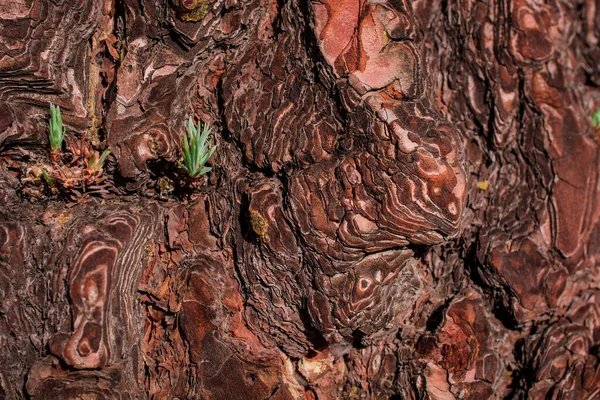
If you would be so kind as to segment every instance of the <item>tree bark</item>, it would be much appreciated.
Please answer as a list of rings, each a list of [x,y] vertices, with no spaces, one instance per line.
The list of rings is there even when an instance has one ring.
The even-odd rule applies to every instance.
[[[591,115],[600,105],[600,0],[413,0],[114,0],[90,1],[0,0],[0,398],[401,399],[600,398],[600,196],[598,133],[591,125]],[[189,117],[210,125],[217,150],[209,163],[213,170],[193,183],[180,171],[181,140]],[[72,162],[54,170],[64,180],[58,189],[43,180],[40,170],[52,170],[47,137],[48,110],[51,103],[62,107]],[[69,184],[78,156],[111,148],[102,176],[92,175],[93,184]]]

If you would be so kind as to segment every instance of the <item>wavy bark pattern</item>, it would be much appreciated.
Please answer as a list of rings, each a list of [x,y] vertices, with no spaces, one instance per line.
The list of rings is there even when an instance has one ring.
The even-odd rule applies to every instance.
[[[93,2],[18,0],[0,6],[0,221],[0,398],[35,398],[376,399],[597,398],[600,394],[600,285],[600,229],[598,135],[590,125],[590,114],[600,106],[600,4],[592,0],[437,1],[433,0],[106,0]],[[46,116],[49,103],[60,105],[69,135],[113,151],[105,168],[107,191],[75,201],[50,194],[35,171],[47,161]],[[212,125],[217,151],[211,160],[213,171],[191,191],[176,172],[185,122],[190,115]]]

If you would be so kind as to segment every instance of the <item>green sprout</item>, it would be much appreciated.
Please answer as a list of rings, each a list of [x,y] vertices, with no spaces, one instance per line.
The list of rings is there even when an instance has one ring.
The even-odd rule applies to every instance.
[[[111,153],[111,149],[106,149],[99,157],[97,152],[92,153],[89,159],[88,164],[88,171],[91,173],[97,172],[100,173],[102,172],[102,167],[107,156]]]
[[[44,170],[46,169],[41,168],[40,170],[42,175],[47,183],[50,187],[54,187],[56,185],[56,181],[54,178],[50,177],[48,173]]]
[[[592,116],[592,125],[596,128],[600,128],[600,109],[596,109]]]
[[[66,130],[63,126],[60,108],[59,106],[54,106],[52,103],[50,106],[50,119],[48,128],[48,132],[51,152],[51,155],[56,156],[61,152],[62,144],[65,136]]]
[[[200,123],[195,127],[191,116],[188,121],[188,126],[187,135],[184,135],[182,140],[183,144],[183,163],[179,162],[180,167],[184,169],[190,177],[194,178],[211,171],[212,167],[206,167],[205,164],[212,155],[216,149],[216,145],[208,150],[211,145],[207,140],[212,129],[205,123],[201,134],[200,131]]]

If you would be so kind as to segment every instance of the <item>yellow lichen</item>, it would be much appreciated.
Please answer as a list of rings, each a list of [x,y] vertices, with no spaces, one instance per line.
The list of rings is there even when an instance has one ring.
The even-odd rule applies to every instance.
[[[192,4],[186,5],[186,11],[179,11],[179,17],[184,21],[192,22],[196,22],[202,20],[208,13],[213,3],[217,0],[197,0],[192,2]]]
[[[148,142],[148,147],[150,151],[153,155],[158,155],[159,149],[159,145],[157,141],[153,139],[150,139]]]
[[[72,218],[72,215],[69,213],[61,213],[56,219],[59,224],[62,225],[63,225],[67,222]]]
[[[483,181],[478,182],[477,187],[481,190],[486,191],[488,189],[489,185],[489,181],[487,180]]]
[[[264,239],[267,233],[268,224],[264,217],[259,213],[255,211],[250,211],[250,223],[253,230],[261,239]]]
[[[168,195],[174,192],[175,188],[173,180],[165,176],[163,176],[158,179],[157,185],[158,184],[159,191],[161,195]]]
[[[154,254],[156,250],[155,243],[152,241],[151,241],[146,245],[145,250],[146,254],[149,255],[154,255]]]

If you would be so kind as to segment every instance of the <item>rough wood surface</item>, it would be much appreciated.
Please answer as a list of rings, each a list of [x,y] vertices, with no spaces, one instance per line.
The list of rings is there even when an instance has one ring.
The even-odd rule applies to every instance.
[[[600,106],[600,2],[596,0],[499,0],[495,1],[377,0],[116,0],[92,1],[0,0],[0,367],[0,398],[391,399],[600,398],[600,194],[598,134],[591,125],[591,113]],[[101,187],[63,194],[50,191],[38,171],[49,162],[47,128],[49,103],[60,105],[69,136],[98,150],[111,147]],[[177,167],[186,120],[190,116],[212,125],[217,150],[210,162],[214,170],[191,186]]]

